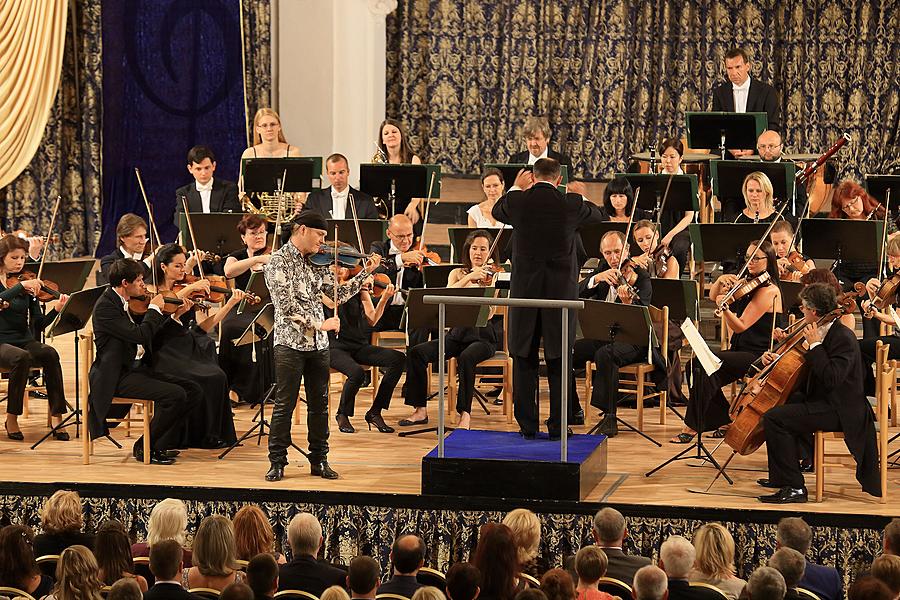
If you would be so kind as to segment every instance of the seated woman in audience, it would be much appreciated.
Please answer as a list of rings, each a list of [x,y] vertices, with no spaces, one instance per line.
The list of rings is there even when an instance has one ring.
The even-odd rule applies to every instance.
[[[412,600],[446,600],[444,592],[438,588],[433,586],[422,586],[415,591],[411,599]],[[338,600],[336,597],[331,600]]]
[[[405,126],[397,120],[390,118],[386,118],[379,127],[378,141],[376,143],[378,150],[376,162],[381,162],[389,164],[422,164],[422,159],[413,152]],[[403,213],[416,225],[420,219],[419,208],[421,198],[405,198],[397,197],[395,206],[388,206],[389,218],[395,214]]]
[[[520,569],[518,558],[518,551],[512,531],[509,527],[500,523],[486,523],[481,527],[478,542],[472,562],[481,574],[481,592],[478,597],[484,600],[513,600],[516,594],[526,587],[524,578],[519,577]]]
[[[264,553],[273,555],[280,564],[287,563],[284,555],[275,551],[274,544],[274,532],[264,512],[257,505],[244,505],[233,518],[233,525],[235,538],[236,556],[238,560],[250,561],[254,556]]]
[[[58,490],[45,503],[41,511],[41,527],[43,532],[34,537],[34,553],[37,558],[47,555],[58,555],[67,547],[78,544],[92,548],[95,540],[92,535],[82,532],[83,522],[81,499],[77,492],[66,490]],[[52,575],[51,565],[45,573]]]
[[[56,570],[56,581],[52,593],[43,600],[102,600],[100,592],[102,585],[98,575],[99,569],[93,554],[87,547],[80,545],[74,545],[62,551]]]
[[[510,511],[501,522],[512,530],[517,547],[517,553],[520,566],[520,572],[525,573],[539,579],[549,568],[545,561],[540,561],[538,556],[540,545],[541,526],[538,518],[531,510],[521,508]]]
[[[157,503],[152,509],[147,527],[147,540],[132,545],[132,557],[149,557],[150,549],[155,543],[165,540],[175,540],[182,546],[184,567],[192,567],[192,551],[185,546],[187,522],[187,512],[185,504],[180,499],[168,498]]]
[[[599,546],[592,545],[581,548],[577,553],[575,559],[575,570],[578,577],[576,589],[576,600],[612,600],[613,596],[598,589],[598,585],[600,578],[605,576],[608,565],[608,558],[603,550]]]
[[[148,588],[147,580],[142,576],[136,575],[127,532],[123,524],[115,519],[103,523],[98,531],[95,542],[94,555],[99,567],[99,577],[104,585],[111,585],[121,578],[127,578],[134,579],[138,584],[142,592],[146,592]]]
[[[728,530],[718,523],[709,523],[702,526],[695,531],[692,541],[696,551],[695,565],[689,576],[689,581],[710,584],[720,589],[732,600],[737,600],[746,584],[745,580],[736,577],[734,564],[735,548],[734,540]]]
[[[541,579],[540,589],[544,592],[548,600],[576,600],[575,588],[571,576],[564,570],[557,567],[546,572]]]
[[[39,598],[51,592],[54,581],[52,577],[42,573],[36,562],[32,546],[34,537],[31,528],[21,525],[8,525],[0,530],[0,586],[16,588],[29,593],[32,597]]]
[[[467,212],[468,227],[489,228],[499,228],[505,225],[495,220],[491,214],[494,206],[504,192],[504,180],[501,170],[492,167],[485,170],[481,176],[481,183],[486,199],[478,204],[469,208]]]
[[[320,596],[320,600],[350,600],[350,596],[344,588],[336,585],[333,585],[326,589]]]
[[[233,582],[244,582],[245,574],[237,569],[234,530],[230,520],[220,515],[212,515],[203,519],[194,538],[193,547],[193,567],[185,568],[182,573],[182,586],[186,589],[202,587],[221,590]]]
[[[745,177],[742,187],[742,191],[744,198],[745,206],[735,219],[734,223],[748,223],[771,222],[776,214],[774,207],[773,190],[772,183],[766,175],[759,171],[755,171]]]

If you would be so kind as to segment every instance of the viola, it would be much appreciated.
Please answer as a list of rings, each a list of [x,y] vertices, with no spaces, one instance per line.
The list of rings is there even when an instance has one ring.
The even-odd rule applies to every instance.
[[[895,301],[900,283],[900,271],[896,271],[890,278],[883,279],[873,299],[864,301],[862,305],[864,314],[867,318],[871,318],[874,314],[875,310],[884,311]],[[865,286],[861,281],[853,285],[857,295],[862,296],[867,293]]]
[[[199,280],[204,279],[210,282],[209,292],[199,290],[192,292],[190,296],[191,300],[202,300],[214,303],[221,303],[232,296],[232,290],[227,286],[225,277],[217,275],[208,275],[202,278],[190,274],[186,274],[181,282],[175,283],[173,287],[176,293],[191,284]],[[260,303],[260,298],[250,292],[246,292],[246,302],[253,305]]]
[[[132,314],[139,315],[145,314],[149,309],[150,302],[153,297],[150,293],[146,293],[142,295],[131,296],[128,303],[129,310]],[[183,305],[183,301],[172,293],[163,293],[164,301],[164,305],[161,310],[164,314],[169,315],[174,314],[179,307]]]
[[[61,295],[58,285],[51,281],[44,279],[41,286],[40,290],[36,296],[37,300],[41,302],[47,302],[60,299]],[[32,280],[37,278],[35,273],[28,271],[24,271],[20,273],[8,275],[5,286],[9,288],[23,281]]]
[[[374,273],[372,282],[364,285],[363,289],[368,291],[377,299],[381,297],[388,286],[392,284],[390,279],[385,273]]]
[[[437,252],[431,251],[429,250],[427,245],[418,237],[410,249],[410,251],[416,250],[422,252],[424,257],[421,263],[415,262],[406,262],[404,266],[414,266],[418,267],[423,266],[433,266],[441,264],[441,259]]]
[[[332,265],[337,261],[338,265],[346,267],[351,269],[358,266],[363,259],[368,259],[369,255],[358,252],[351,245],[341,242],[337,246],[337,257],[335,257],[335,244],[322,244],[317,252],[309,255],[307,258],[312,265],[326,267]]]
[[[771,283],[771,278],[768,272],[766,271],[753,278],[738,280],[731,289],[735,289],[727,299],[720,304],[715,311],[716,317],[720,316],[724,310],[734,302],[754,292],[757,288],[762,287]]]

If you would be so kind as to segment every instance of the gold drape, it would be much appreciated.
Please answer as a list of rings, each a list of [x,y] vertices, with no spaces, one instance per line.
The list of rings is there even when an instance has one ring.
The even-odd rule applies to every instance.
[[[17,0],[0,3],[0,188],[5,187],[27,167],[41,142],[44,131],[59,85],[66,30],[67,0]]]

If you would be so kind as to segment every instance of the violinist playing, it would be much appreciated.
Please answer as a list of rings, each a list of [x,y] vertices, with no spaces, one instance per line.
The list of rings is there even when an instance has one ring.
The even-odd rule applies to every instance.
[[[9,306],[0,312],[0,366],[9,371],[5,428],[8,438],[15,441],[24,441],[24,435],[19,427],[18,416],[22,414],[25,389],[32,368],[41,368],[44,373],[52,425],[58,425],[67,410],[60,360],[57,352],[53,347],[36,341],[33,331],[42,331],[51,323],[68,298],[65,294],[60,295],[50,312],[44,315],[36,297],[46,283],[36,278],[20,280],[16,277],[24,267],[29,247],[28,241],[13,235],[6,235],[0,241],[0,301],[8,302]],[[53,432],[54,439],[66,441],[70,438],[64,428]]]
[[[115,232],[117,244],[116,250],[112,253],[101,258],[97,278],[97,284],[102,285],[108,283],[108,270],[117,259],[128,258],[135,260],[144,265],[145,272],[144,277],[149,280],[150,272],[150,260],[144,258],[144,252],[146,247],[148,230],[147,224],[144,219],[134,213],[125,213],[118,221]]]
[[[752,241],[747,251],[747,279],[741,280],[730,274],[721,275],[710,287],[710,297],[720,306],[731,288],[736,287],[745,293],[723,308],[722,314],[726,325],[733,333],[729,350],[713,352],[722,362],[721,367],[709,376],[696,358],[691,361],[692,379],[684,427],[681,433],[669,442],[679,444],[691,443],[697,431],[715,431],[712,437],[723,438],[730,422],[728,401],[722,392],[722,387],[740,379],[747,373],[752,363],[770,348],[773,332],[782,309],[782,296],[778,282],[778,269],[773,246],[769,241],[762,241],[754,252],[758,242]]]
[[[680,274],[687,264],[691,249],[691,245],[688,227],[695,219],[695,211],[686,211],[680,212],[664,211],[661,218],[661,236],[660,245],[670,248],[670,254],[676,258],[679,266],[678,273]],[[684,146],[679,138],[669,138],[661,142],[658,148],[661,158],[661,174],[670,175],[684,175],[681,165],[684,153]]]
[[[815,268],[815,262],[800,254],[796,249],[791,247],[794,236],[794,228],[788,220],[779,220],[772,228],[769,238],[775,250],[781,280],[793,281],[798,282],[804,274]]]
[[[900,279],[900,238],[896,237],[888,241],[885,249],[887,264],[887,272],[884,280],[886,285],[882,289],[882,282],[875,278],[868,280],[865,287],[868,297],[867,303],[873,317],[879,321],[886,324],[889,331],[894,331],[890,335],[873,337],[865,337],[859,341],[865,376],[865,391],[868,396],[875,396],[875,381],[873,371],[871,367],[874,363],[876,344],[878,340],[890,345],[888,358],[893,359],[900,359],[900,339],[897,313],[894,308],[897,304],[897,292],[891,293],[888,287],[892,282],[896,284],[896,279]],[[882,303],[883,309],[879,310],[871,301],[880,296],[884,297]]]
[[[632,261],[638,266],[648,272],[651,277],[671,279],[679,279],[678,263],[674,256],[669,255],[663,260],[662,255],[655,251],[659,248],[659,235],[655,223],[644,219],[635,223],[633,234],[634,239],[642,251],[640,255],[633,257]]]
[[[782,504],[807,501],[807,492],[797,453],[798,444],[815,431],[842,431],[847,446],[857,463],[856,477],[864,491],[874,496],[881,496],[875,426],[872,411],[863,391],[863,367],[855,334],[838,320],[820,326],[816,322],[838,308],[837,295],[829,284],[815,283],[804,288],[799,295],[805,324],[803,332],[808,349],[804,356],[809,369],[807,386],[800,386],[801,392],[795,392],[786,404],[771,408],[762,416],[768,459],[769,477],[758,481],[761,486],[777,489],[775,493],[758,497],[761,502]],[[772,363],[779,355],[767,351],[762,358],[765,365]]]

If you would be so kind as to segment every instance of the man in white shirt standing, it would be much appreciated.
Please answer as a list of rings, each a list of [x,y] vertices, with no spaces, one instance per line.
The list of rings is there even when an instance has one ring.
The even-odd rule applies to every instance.
[[[569,174],[571,178],[571,162],[570,158],[550,148],[551,131],[548,119],[545,115],[541,117],[529,117],[525,122],[523,129],[523,135],[527,150],[511,155],[508,161],[511,164],[525,164],[532,165],[542,158],[551,158],[557,160],[561,165],[565,165],[570,169]]]
[[[725,53],[724,64],[728,80],[713,90],[712,111],[718,111],[744,113],[751,112],[766,112],[768,119],[768,129],[776,131],[780,130],[780,106],[777,92],[772,86],[750,76],[750,61],[747,52],[741,48],[734,48]],[[733,150],[732,153],[737,156],[753,154],[752,150]]]
[[[187,199],[190,213],[208,213],[241,212],[242,208],[238,198],[237,185],[233,182],[213,177],[216,167],[215,156],[210,148],[201,145],[191,148],[187,157],[187,170],[193,176],[194,181],[176,190],[175,223],[180,230],[180,218],[183,211],[182,197]]]
[[[325,173],[331,184],[329,187],[311,192],[306,200],[305,209],[314,210],[326,219],[353,219],[353,214],[349,202],[350,195],[352,195],[356,208],[358,219],[379,219],[380,217],[372,196],[358,190],[349,185],[350,170],[347,158],[342,154],[334,153],[325,160]]]

